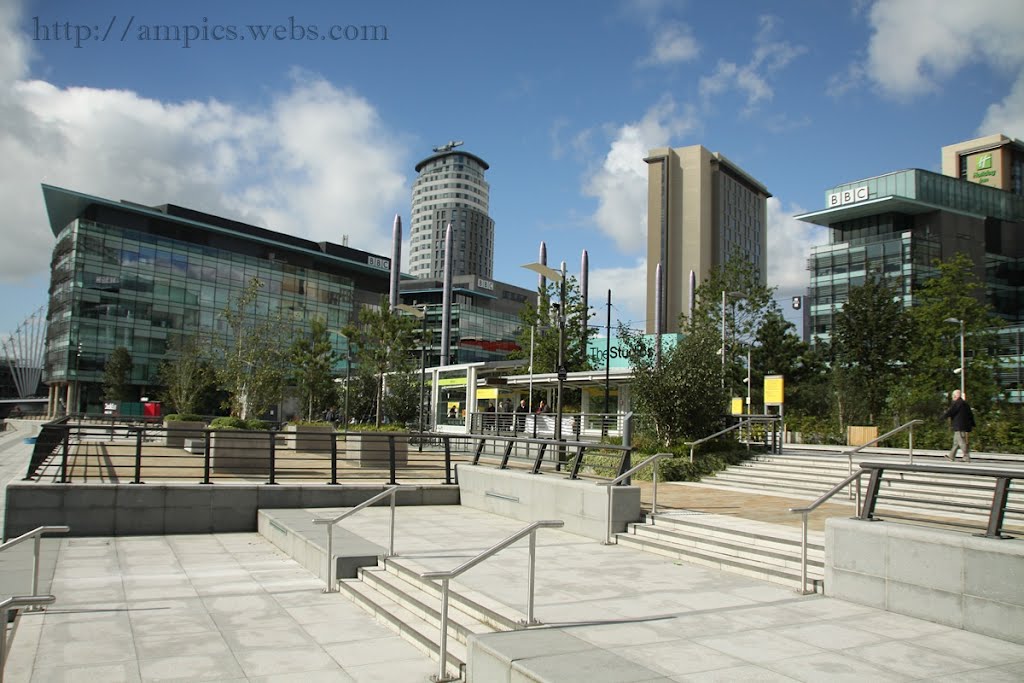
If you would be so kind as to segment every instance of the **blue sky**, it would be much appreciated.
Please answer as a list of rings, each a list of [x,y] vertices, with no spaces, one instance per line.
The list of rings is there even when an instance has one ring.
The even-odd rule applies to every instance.
[[[1024,138],[1024,11],[1018,0],[965,3],[955,0],[717,2],[639,0],[488,3],[451,0],[423,2],[90,2],[6,0],[0,10],[0,197],[5,207],[0,254],[0,331],[10,330],[45,302],[51,242],[39,185],[43,182],[116,199],[184,205],[300,235],[388,254],[392,215],[408,218],[414,165],[436,146],[454,138],[490,163],[491,214],[496,223],[495,278],[532,288],[536,279],[519,266],[535,260],[541,239],[547,242],[550,261],[578,272],[582,249],[589,250],[592,304],[601,311],[607,288],[613,289],[613,319],[641,324],[644,313],[646,173],[642,158],[651,146],[702,144],[725,155],[769,187],[769,278],[783,304],[806,289],[808,250],[827,240],[822,230],[792,220],[791,215],[824,207],[824,190],[831,185],[909,167],[939,170],[940,146],[992,132]],[[213,37],[233,27],[242,40],[153,41],[155,25],[189,27]],[[388,40],[308,40],[310,25],[320,34],[385,25]],[[253,40],[254,25],[281,27],[280,39]]]

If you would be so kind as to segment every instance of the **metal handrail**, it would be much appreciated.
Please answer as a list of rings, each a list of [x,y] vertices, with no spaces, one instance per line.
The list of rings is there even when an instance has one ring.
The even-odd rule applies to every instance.
[[[4,543],[0,545],[0,552],[8,549],[30,539],[34,539],[33,558],[32,591],[32,595],[38,595],[38,589],[41,548],[41,535],[49,533],[67,533],[71,531],[69,526],[60,525],[58,526],[41,526],[18,537]],[[7,622],[1,622],[5,625]]]
[[[388,554],[384,557],[394,557],[395,501],[395,497],[400,485],[391,485],[380,493],[352,508],[332,519],[314,518],[313,524],[328,525],[326,558],[327,562],[327,578],[324,593],[336,592],[334,577],[335,563],[333,557],[333,530],[336,523],[386,497],[391,496],[389,544]]]
[[[674,453],[664,452],[652,455],[639,464],[631,468],[614,479],[608,482],[600,482],[599,485],[608,486],[607,507],[607,525],[605,545],[611,545],[612,527],[612,487],[617,485],[642,468],[664,457],[672,457]],[[658,468],[654,465],[653,470],[652,516],[657,513],[657,498]]]
[[[913,426],[925,422],[921,419],[914,419],[866,443],[844,452],[848,456],[849,466],[849,473],[853,475],[853,454],[859,452],[863,449],[876,444],[881,441],[902,431],[909,429],[909,464],[913,464]],[[857,492],[856,505],[859,510],[861,503],[858,486]],[[853,500],[854,494],[851,489],[848,497]]]
[[[560,528],[564,526],[564,520],[542,520],[533,523],[487,549],[451,570],[420,573],[421,578],[429,580],[441,579],[441,604],[439,666],[438,675],[431,679],[435,681],[454,681],[459,679],[448,677],[446,668],[447,648],[449,581],[492,556],[525,536],[529,536],[529,562],[528,575],[527,618],[523,625],[530,626],[539,623],[534,620],[534,596],[536,545],[536,531],[540,528]]]
[[[34,595],[28,596],[12,596],[0,602],[0,683],[3,683],[7,652],[7,627],[9,610],[24,607],[40,607],[45,604],[51,604],[56,600],[54,595]]]
[[[690,447],[690,462],[692,465],[695,446],[708,441],[735,430],[741,427],[754,422],[764,422],[765,418],[750,418],[739,421],[735,424],[706,437],[687,443]]]
[[[855,480],[856,484],[858,502],[860,498],[860,478],[869,471],[861,469],[846,478],[807,506],[800,508],[790,508],[789,512],[802,514],[801,553],[801,575],[800,590],[801,594],[808,594],[807,587],[807,550],[808,528],[808,515],[825,502],[841,491]]]

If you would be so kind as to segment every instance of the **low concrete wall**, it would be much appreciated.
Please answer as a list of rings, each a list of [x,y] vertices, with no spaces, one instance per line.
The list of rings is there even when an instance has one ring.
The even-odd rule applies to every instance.
[[[166,430],[164,437],[164,445],[168,447],[179,448],[184,448],[186,439],[205,439],[204,431],[207,423],[198,421],[164,421],[164,427]]]
[[[462,505],[527,522],[549,519],[562,519],[565,523],[564,531],[600,540],[605,540],[607,529],[608,488],[592,481],[574,480],[551,474],[534,474],[513,470],[503,470],[492,467],[460,464],[457,470]],[[625,531],[627,523],[641,520],[640,488],[631,486],[623,487],[612,487],[612,532]]]
[[[1024,644],[1024,542],[1017,539],[1004,540],[978,537],[965,533],[903,525],[831,517],[826,523],[825,593],[829,596]]]
[[[280,485],[211,485],[49,484],[12,482],[7,486],[4,538],[9,539],[43,525],[69,525],[73,536],[107,536],[237,532],[257,531],[257,510],[263,509],[338,507],[353,507],[382,491],[384,486]],[[459,505],[459,490],[453,486],[433,485],[429,486],[405,486],[396,499],[396,505]]]

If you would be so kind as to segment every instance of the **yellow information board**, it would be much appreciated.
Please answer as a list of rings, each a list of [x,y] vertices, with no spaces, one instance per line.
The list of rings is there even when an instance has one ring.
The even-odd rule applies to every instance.
[[[784,402],[784,377],[781,375],[766,375],[764,378],[764,401],[765,405],[782,405]]]
[[[744,413],[743,404],[743,398],[737,397],[733,397],[731,400],[731,413],[734,415],[740,415]]]

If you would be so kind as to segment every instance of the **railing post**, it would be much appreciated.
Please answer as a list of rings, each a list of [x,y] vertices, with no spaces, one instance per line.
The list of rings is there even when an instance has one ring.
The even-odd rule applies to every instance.
[[[335,562],[333,556],[333,532],[334,524],[327,524],[327,549],[326,553],[327,569],[327,579],[324,592],[330,593],[335,591],[335,582],[333,578],[335,566]]]
[[[333,428],[330,437],[331,472],[331,479],[328,485],[338,485],[337,476],[337,438],[338,434]]]
[[[440,682],[449,680],[447,676],[447,636],[448,616],[449,578],[442,579],[441,596],[440,635],[439,662],[438,674],[435,680]]]
[[[808,594],[807,587],[807,550],[808,528],[808,511],[803,511],[802,516],[801,549],[801,575],[800,592],[804,595]]]
[[[535,571],[536,553],[536,528],[529,534],[529,561],[527,589],[528,590],[527,607],[527,616],[526,625],[528,626],[536,624],[534,617]]]
[[[451,483],[451,458],[450,437],[443,435],[442,440],[444,445],[445,461],[445,484],[450,485]]]
[[[913,464],[914,453],[913,436],[913,423],[909,428],[909,464]]]
[[[612,500],[612,485],[607,485],[606,487],[608,492],[607,497],[607,509],[606,520],[607,522],[605,545],[612,545],[612,515],[613,511]]]
[[[389,541],[389,549],[387,557],[391,557],[395,555],[394,550],[395,522],[396,499],[397,495],[397,489],[392,489],[390,499],[390,518]]]
[[[33,538],[33,566],[32,586],[31,595],[39,595],[38,588],[41,550],[41,539],[42,533],[41,531]],[[0,621],[0,633],[6,636],[6,621]]]
[[[654,517],[657,513],[657,499],[658,477],[658,465],[659,461],[657,459],[652,462],[653,474],[652,508],[652,525],[654,521]]]
[[[873,469],[869,480],[868,487],[863,504],[860,509],[859,518],[863,520],[872,520],[881,483],[883,469]]]
[[[1009,491],[1010,485],[1010,479],[1005,477],[999,477],[996,482],[989,521],[985,535],[987,537],[1002,538],[1002,528]]]
[[[69,446],[70,436],[70,427],[65,427],[62,448],[61,471],[61,478],[60,483],[67,483],[68,481],[67,473],[68,467]]]
[[[208,428],[204,430],[204,477],[201,483],[206,485],[211,484],[210,477],[211,479],[212,435],[211,431]]]
[[[392,433],[387,436],[388,441],[389,455],[389,470],[390,476],[389,485],[397,485],[396,476],[396,452],[395,437]]]
[[[141,484],[141,470],[142,448],[143,427],[139,427],[136,431],[135,455],[134,472],[134,479],[133,484]]]

